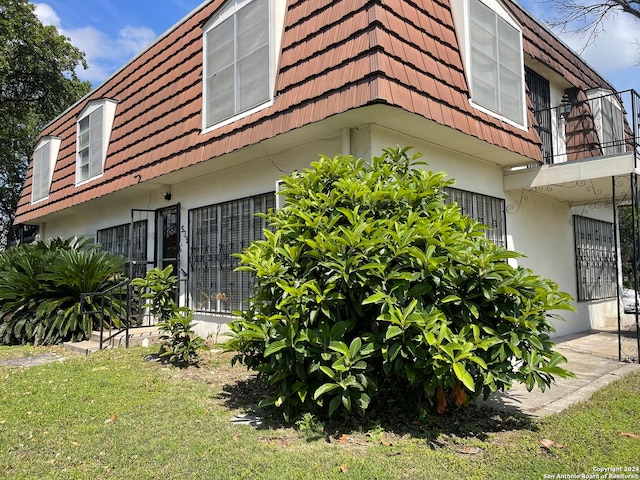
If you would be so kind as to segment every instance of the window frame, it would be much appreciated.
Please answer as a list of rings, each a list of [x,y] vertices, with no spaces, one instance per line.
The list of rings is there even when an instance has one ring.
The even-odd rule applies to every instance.
[[[202,132],[206,133],[215,129],[233,122],[241,118],[261,110],[273,104],[274,99],[276,54],[277,48],[275,20],[277,8],[272,0],[230,0],[202,27],[203,45],[202,114]],[[268,51],[266,74],[268,82],[266,98],[258,100],[256,104],[240,109],[235,102],[238,98],[238,82],[237,73],[238,59],[236,55],[236,31],[234,22],[234,60],[229,66],[233,66],[234,74],[233,86],[234,98],[233,114],[210,120],[209,104],[210,96],[208,85],[210,75],[209,71],[211,67],[208,60],[208,36],[218,27],[231,18],[236,19],[239,12],[254,3],[254,2],[266,2],[267,10],[267,42],[266,47]]]
[[[617,272],[615,236],[615,227],[613,223],[579,215],[573,215],[574,239],[574,249],[576,269],[576,281],[578,301],[587,301],[613,298],[617,296]],[[593,238],[596,234],[598,238]]]
[[[101,249],[116,255],[121,255],[127,258],[129,262],[126,267],[127,275],[131,266],[133,267],[133,278],[140,278],[145,276],[147,268],[147,261],[148,247],[147,242],[148,228],[148,219],[138,220],[133,222],[133,232],[131,232],[132,222],[96,230],[96,243],[99,244]],[[134,244],[139,244],[139,248],[133,248]],[[129,264],[133,259],[134,265]]]
[[[453,187],[445,187],[444,192],[447,196],[445,200],[446,203],[457,203],[463,214],[464,214],[490,228],[484,233],[488,239],[501,246],[506,248],[507,244],[506,203],[504,199]],[[489,213],[490,217],[487,222],[483,216]]]
[[[189,303],[197,313],[231,315],[237,310],[245,310],[253,293],[253,279],[250,272],[234,271],[239,261],[234,255],[243,251],[252,241],[264,238],[263,231],[267,228],[266,219],[254,215],[258,213],[263,213],[276,208],[276,196],[274,191],[192,209],[188,213],[189,248],[188,255],[188,287]],[[232,217],[235,213],[241,219],[236,223],[224,224],[224,219]]]
[[[31,203],[34,204],[45,200],[49,198],[53,175],[62,139],[58,137],[46,136],[41,138],[34,150],[33,161]]]
[[[115,116],[116,101],[109,99],[91,100],[76,119],[76,160],[75,185],[79,186],[101,177],[104,173],[104,169],[109,142]],[[88,127],[85,131],[82,125],[88,121]],[[88,171],[85,177],[82,172],[85,166]],[[92,122],[100,122],[95,127]],[[86,162],[83,160],[86,155]],[[99,134],[99,138],[94,137]]]
[[[456,22],[465,61],[465,69],[470,90],[470,102],[473,107],[523,130],[527,129],[527,119],[526,96],[523,43],[523,28],[499,0],[463,0],[454,5],[454,14],[460,21]],[[516,101],[519,105],[517,114],[518,118],[512,118],[502,105],[509,105],[514,103],[503,97],[513,89],[502,89],[500,85],[505,69],[505,62],[499,59],[506,57],[497,51],[494,66],[495,82],[495,95],[497,103],[495,108],[485,102],[479,97],[477,84],[479,77],[474,74],[478,67],[473,53],[476,48],[474,40],[472,41],[474,16],[471,12],[473,5],[486,8],[495,21],[494,38],[494,45],[498,51],[500,43],[499,32],[501,24],[514,29],[518,38],[518,46],[511,52],[518,54],[514,62],[518,65],[510,72],[517,75],[519,87]]]
[[[603,155],[613,155],[625,152],[626,148],[624,110],[619,98],[615,92],[607,89],[594,89],[586,92],[590,108],[593,116],[601,150]]]

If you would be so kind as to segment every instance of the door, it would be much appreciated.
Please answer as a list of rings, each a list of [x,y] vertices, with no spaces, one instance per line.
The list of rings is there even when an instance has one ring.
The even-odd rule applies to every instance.
[[[173,275],[179,276],[180,231],[179,204],[173,206],[157,210],[156,215],[156,265],[162,269],[166,268],[169,264],[173,266]]]

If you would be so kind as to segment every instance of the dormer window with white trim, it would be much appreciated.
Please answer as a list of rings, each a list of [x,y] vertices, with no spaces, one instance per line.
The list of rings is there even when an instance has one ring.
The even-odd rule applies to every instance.
[[[116,102],[108,99],[101,99],[89,103],[78,117],[77,126],[77,139],[76,184],[80,184],[103,175],[107,149],[115,115]]]
[[[48,136],[42,138],[38,143],[34,152],[33,159],[32,190],[32,197],[31,202],[34,203],[47,198],[49,196],[51,183],[56,160],[58,155],[61,143],[61,138]]]
[[[203,130],[231,121],[237,116],[250,113],[268,104],[272,99],[274,82],[275,48],[274,23],[272,18],[280,16],[272,13],[274,9],[281,10],[280,6],[274,6],[273,0],[230,0],[204,27],[204,41]]]
[[[522,28],[498,0],[463,0],[454,4],[454,11],[458,32],[464,51],[465,64],[471,92],[471,101],[473,105],[504,120],[524,128],[526,123],[525,116],[524,63],[523,59]]]

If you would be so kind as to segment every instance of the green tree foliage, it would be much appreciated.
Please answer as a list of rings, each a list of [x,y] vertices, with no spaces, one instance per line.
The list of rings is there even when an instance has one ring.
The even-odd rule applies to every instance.
[[[441,412],[453,405],[463,405],[471,398],[510,388],[513,381],[524,382],[529,389],[549,387],[555,374],[563,377],[570,373],[559,366],[566,359],[552,350],[550,338],[552,310],[571,309],[569,295],[560,292],[554,282],[540,278],[525,268],[512,266],[507,262],[521,255],[490,243],[484,235],[484,226],[462,214],[458,205],[446,203],[443,188],[453,183],[442,174],[422,169],[417,155],[409,157],[406,149],[388,149],[370,163],[348,156],[322,157],[311,168],[283,179],[286,207],[265,215],[272,230],[265,230],[266,239],[252,243],[241,255],[241,269],[255,274],[255,299],[241,318],[231,324],[234,335],[226,347],[237,352],[233,360],[254,369],[273,389],[274,395],[262,404],[277,406],[290,421],[307,411],[321,416],[362,414],[395,403],[407,407],[432,404]]]
[[[100,250],[96,247],[87,248],[87,240],[67,239],[55,239],[12,247],[0,254],[0,344],[56,344],[64,341],[86,339],[94,328],[99,327],[98,317],[81,314],[80,307],[81,294],[100,292],[114,286],[124,279],[124,266],[126,259]],[[113,297],[103,306],[108,316],[117,324],[126,316],[126,298]],[[89,302],[88,309],[94,310]]]
[[[6,247],[7,233],[13,222],[15,211],[26,174],[29,159],[35,146],[36,139],[41,128],[76,101],[90,91],[91,83],[80,81],[74,71],[80,65],[86,66],[83,53],[74,46],[52,26],[43,26],[34,13],[34,6],[26,0],[0,0],[0,196],[1,200],[0,209],[0,250]]]

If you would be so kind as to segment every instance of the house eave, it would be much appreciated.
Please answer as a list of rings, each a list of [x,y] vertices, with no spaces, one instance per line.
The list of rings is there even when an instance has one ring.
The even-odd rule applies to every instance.
[[[618,177],[624,177],[634,174],[640,174],[640,170],[636,165],[636,160],[633,151],[617,154],[604,156],[592,159],[531,167],[526,167],[505,171],[503,183],[505,192],[524,191],[544,195],[574,205],[609,203],[613,200],[614,190],[612,186],[612,179]],[[622,201],[629,194],[627,188],[617,188],[615,195],[615,201]]]

